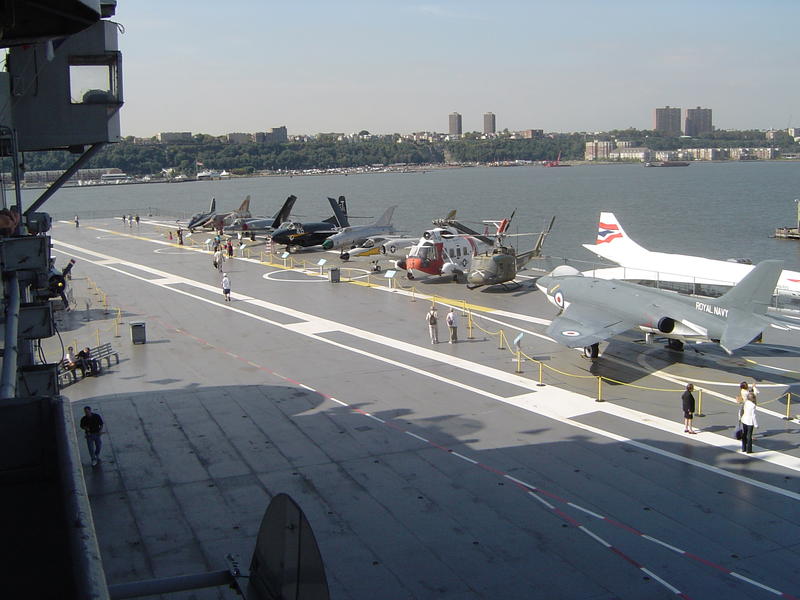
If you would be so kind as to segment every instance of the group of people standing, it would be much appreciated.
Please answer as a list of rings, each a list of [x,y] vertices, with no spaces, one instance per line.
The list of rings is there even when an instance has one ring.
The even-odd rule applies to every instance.
[[[741,381],[736,399],[737,405],[737,422],[736,437],[741,440],[741,451],[748,454],[752,453],[754,429],[758,426],[756,411],[758,391],[755,383],[749,384],[745,381]],[[682,395],[682,407],[684,414],[685,433],[697,434],[692,425],[692,421],[696,406],[693,392],[694,388],[693,383],[688,383]]]
[[[132,215],[128,215],[122,214],[123,225],[128,224],[132,228],[134,221],[138,227],[140,223],[140,218],[138,214]]]
[[[432,344],[439,344],[438,333],[438,312],[434,304],[426,315],[426,321],[429,326],[429,331]],[[445,322],[449,331],[449,343],[452,344],[457,342],[458,317],[454,309],[451,306],[445,318]]]

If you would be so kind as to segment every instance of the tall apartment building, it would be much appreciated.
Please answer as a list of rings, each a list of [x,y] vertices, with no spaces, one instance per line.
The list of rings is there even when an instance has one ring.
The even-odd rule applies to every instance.
[[[282,127],[271,128],[264,132],[257,132],[253,135],[256,143],[280,143],[288,141],[288,134],[286,126],[280,126]]]
[[[673,108],[666,106],[665,108],[655,108],[655,117],[654,130],[670,135],[677,136],[681,135],[681,108]]]
[[[712,109],[698,107],[686,110],[684,131],[685,135],[694,137],[713,131],[712,118]]]
[[[594,141],[586,142],[585,147],[585,160],[589,161],[598,160],[608,160],[610,153],[614,148],[614,142],[608,141],[600,141],[596,140]]]
[[[449,115],[449,134],[452,136],[458,136],[462,135],[462,117],[459,113],[455,112]]]
[[[488,112],[483,115],[483,134],[492,134],[496,133],[496,118],[494,113]]]

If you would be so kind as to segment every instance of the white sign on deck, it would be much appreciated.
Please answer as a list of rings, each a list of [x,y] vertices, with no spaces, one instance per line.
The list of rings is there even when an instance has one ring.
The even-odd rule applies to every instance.
[[[318,263],[317,261],[317,266],[323,266],[327,261],[326,259],[322,258],[323,259],[319,259]]]
[[[286,259],[290,256],[290,253],[285,251],[281,254],[281,258],[285,260]]]
[[[390,270],[392,269],[385,271],[384,277],[388,279],[393,279],[396,274],[397,271],[395,270]]]
[[[519,348],[520,342],[524,334],[524,332],[520,332],[518,336],[513,340],[513,344]]]

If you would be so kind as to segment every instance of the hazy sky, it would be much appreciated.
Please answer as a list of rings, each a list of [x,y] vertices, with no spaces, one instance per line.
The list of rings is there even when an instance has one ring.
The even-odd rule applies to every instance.
[[[462,113],[464,131],[481,130],[483,112],[495,112],[499,130],[593,131],[632,127],[651,129],[654,107],[711,107],[715,127],[735,129],[800,127],[800,29],[800,0],[672,0],[665,2],[599,0],[389,1],[303,1],[119,0],[115,20],[126,28],[120,37],[124,74],[123,135],[150,136],[166,130],[202,133],[255,132],[285,124],[290,134],[369,131],[373,133],[447,132],[449,112]]]

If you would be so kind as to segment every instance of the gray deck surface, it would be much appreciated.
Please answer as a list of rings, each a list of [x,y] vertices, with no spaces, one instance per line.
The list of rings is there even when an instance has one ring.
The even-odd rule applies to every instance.
[[[58,263],[76,257],[73,286],[78,309],[59,317],[63,345],[95,346],[97,332],[120,351],[121,364],[63,389],[79,417],[84,404],[91,404],[107,423],[101,465],[84,468],[109,583],[225,568],[224,555],[238,551],[248,563],[263,512],[272,496],[283,491],[296,498],[312,525],[324,559],[333,599],[502,598],[556,599],[771,598],[777,592],[800,597],[799,425],[779,419],[786,411],[784,392],[797,390],[799,363],[795,336],[769,330],[765,343],[732,358],[708,344],[676,356],[659,345],[643,346],[634,334],[612,341],[594,364],[541,337],[546,327],[525,317],[552,318],[556,311],[529,284],[508,293],[470,291],[458,284],[414,282],[414,294],[371,288],[237,259],[225,266],[232,280],[234,302],[224,303],[209,254],[165,243],[164,229],[145,219],[139,229],[123,228],[119,220],[85,221],[79,229],[59,222],[52,231]],[[537,386],[539,366],[526,361],[519,376],[511,352],[498,349],[497,338],[476,329],[470,341],[462,316],[459,344],[430,345],[424,315],[435,293],[437,301],[493,307],[513,314],[473,311],[480,326],[491,334],[502,327],[510,341],[523,329],[522,351],[544,362],[544,387]],[[733,437],[735,384],[745,378],[762,384],[755,455],[739,454]],[[700,436],[683,435],[679,390],[688,379],[704,390]],[[230,589],[177,593],[169,598],[234,598]],[[98,287],[122,314],[120,337],[114,337],[113,312],[105,315]],[[129,323],[146,322],[147,344],[131,345]],[[600,404],[594,374],[639,387],[604,382]],[[61,350],[56,337],[45,348],[49,360],[56,360]],[[303,253],[312,264],[321,257],[338,264],[334,254]]]

